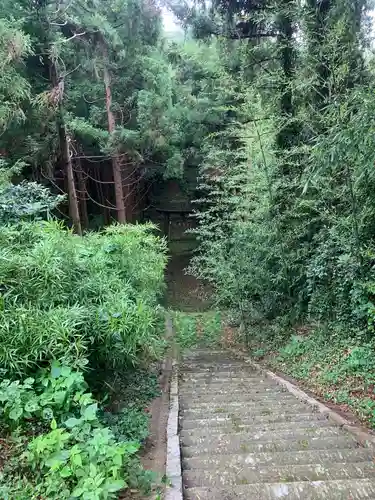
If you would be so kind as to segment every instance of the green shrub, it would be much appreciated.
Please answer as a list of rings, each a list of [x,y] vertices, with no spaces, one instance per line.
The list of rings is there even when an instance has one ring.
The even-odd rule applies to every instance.
[[[165,243],[152,234],[153,226],[112,226],[98,233],[90,233],[80,239],[59,222],[33,221],[2,227],[0,242],[0,363],[4,377],[27,375],[55,360],[77,367],[82,367],[82,360],[88,358],[93,367],[99,365],[115,367],[128,364],[135,365],[142,359],[149,359],[158,356],[163,346],[160,333],[161,314],[157,303],[164,289]]]

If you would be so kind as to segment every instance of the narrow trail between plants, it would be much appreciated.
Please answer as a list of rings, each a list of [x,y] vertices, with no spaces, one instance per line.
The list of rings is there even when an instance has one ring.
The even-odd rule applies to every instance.
[[[375,498],[375,478],[374,453],[372,449],[361,447],[352,434],[344,430],[321,413],[316,412],[313,407],[299,400],[295,396],[236,357],[228,350],[195,349],[185,354],[180,367],[180,444],[182,457],[183,491],[185,500],[286,499],[335,499],[350,500]]]

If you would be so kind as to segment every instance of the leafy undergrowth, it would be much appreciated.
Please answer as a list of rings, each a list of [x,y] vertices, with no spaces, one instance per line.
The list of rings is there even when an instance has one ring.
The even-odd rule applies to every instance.
[[[271,337],[269,327],[263,336],[258,334],[250,337],[249,344],[252,357],[262,361],[272,368],[280,371],[298,380],[302,381],[304,385],[328,401],[339,404],[343,410],[352,409],[360,419],[375,429],[375,344],[360,337],[349,338],[340,332],[327,332],[318,328],[312,329],[298,329],[292,336],[283,334],[281,330],[274,327]]]
[[[138,453],[147,437],[148,415],[145,410],[156,391],[157,382],[155,376],[146,374],[152,363],[160,357],[165,347],[163,338],[164,312],[158,303],[164,289],[165,243],[153,235],[152,226],[111,226],[100,232],[77,237],[61,223],[36,221],[2,225],[0,234],[0,498],[12,500],[46,500],[63,499],[106,500],[132,490],[150,491],[153,479],[150,474],[142,469]]]
[[[81,498],[86,500],[117,498],[119,491],[129,488],[148,493],[151,489],[154,478],[151,472],[142,469],[137,453],[147,437],[149,420],[147,409],[150,400],[159,395],[159,388],[156,376],[143,371],[131,372],[122,380],[126,387],[122,394],[121,408],[117,408],[118,401],[103,410],[90,392],[82,373],[54,363],[50,371],[41,370],[36,378],[28,378],[22,381],[3,380],[0,386],[0,483],[0,498],[12,500],[37,499],[62,499]]]
[[[222,314],[218,311],[209,311],[201,313],[189,313],[177,311],[171,312],[175,331],[175,337],[174,339],[181,349],[190,348],[199,346],[204,347],[209,347],[217,345],[221,342],[222,334]]]
[[[121,438],[116,433],[116,427],[112,428],[100,416],[98,403],[90,392],[82,373],[54,362],[50,370],[41,370],[34,379],[30,377],[21,381],[5,379],[0,385],[0,418],[1,430],[0,473],[0,498],[9,499],[65,499],[76,498],[89,499],[116,498],[118,491],[131,486],[139,486],[138,478],[143,474],[136,454],[140,447],[138,432]]]

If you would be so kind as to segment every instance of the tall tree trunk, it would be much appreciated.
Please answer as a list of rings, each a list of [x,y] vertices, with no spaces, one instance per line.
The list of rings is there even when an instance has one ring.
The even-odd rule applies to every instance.
[[[307,12],[306,30],[309,53],[310,63],[316,75],[317,83],[312,89],[312,104],[319,114],[322,108],[326,105],[326,101],[329,97],[330,63],[326,40],[327,34],[327,22],[330,10],[332,6],[332,0],[307,0],[305,8]]]
[[[68,189],[69,205],[69,210],[70,216],[72,220],[74,229],[77,234],[82,235],[82,230],[77,196],[74,177],[74,174],[71,157],[69,143],[69,139],[65,125],[59,125],[59,133],[60,141],[65,167],[67,178]]]
[[[64,87],[64,82],[63,78],[58,76],[58,72],[55,61],[50,59],[49,68],[50,66],[50,78],[53,87],[50,96],[50,100],[57,108],[57,127],[59,139],[61,156],[64,170],[67,179],[69,206],[69,213],[72,220],[74,229],[77,234],[82,235],[82,230],[80,218],[78,202],[75,184],[73,167],[71,157],[70,144],[64,117],[63,107]]]
[[[86,193],[86,182],[84,177],[84,173],[82,169],[81,159],[78,159],[77,162],[77,170],[76,168],[79,193],[79,205],[81,217],[82,225],[86,230],[89,226],[89,223],[87,206]]]
[[[122,180],[121,163],[117,154],[112,155],[112,164],[115,195],[117,216],[119,223],[126,223],[126,214],[124,200]],[[102,51],[103,57],[103,74],[106,97],[106,104],[108,123],[108,127],[109,133],[113,133],[115,126],[115,118],[111,108],[112,104],[111,77],[106,64],[108,57],[106,50],[103,45]]]
[[[295,5],[295,0],[282,0],[278,20],[278,28],[279,32],[278,41],[278,49],[280,62],[282,70],[282,81],[280,87],[280,109],[281,115],[285,122],[281,128],[277,136],[277,145],[280,150],[289,149],[295,144],[296,138],[296,125],[293,119],[294,114],[292,84],[295,73],[295,64],[296,54],[294,46],[294,34],[293,17]]]

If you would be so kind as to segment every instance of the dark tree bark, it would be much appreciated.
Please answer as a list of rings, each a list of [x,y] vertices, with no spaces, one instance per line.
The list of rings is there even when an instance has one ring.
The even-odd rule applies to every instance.
[[[72,163],[72,158],[70,146],[70,139],[68,135],[64,117],[63,103],[64,91],[64,79],[58,75],[58,70],[55,61],[51,59],[49,61],[50,73],[50,77],[52,85],[52,89],[50,95],[50,103],[56,107],[57,128],[60,147],[60,153],[64,170],[67,180],[69,207],[69,213],[72,220],[74,229],[77,234],[82,235],[82,230],[79,209]]]
[[[77,181],[79,193],[79,205],[81,217],[81,222],[84,229],[87,229],[89,226],[89,221],[87,205],[87,200],[86,196],[87,188],[81,161],[80,159],[76,159],[76,169]]]
[[[283,0],[281,6],[277,22],[279,34],[277,40],[279,57],[282,70],[282,79],[280,87],[280,113],[285,122],[285,124],[278,133],[276,141],[279,149],[287,149],[295,145],[297,132],[296,125],[292,119],[294,115],[292,84],[294,78],[295,72],[296,53],[294,45],[294,29],[293,10],[295,6],[295,0]]]
[[[122,179],[121,162],[117,153],[112,156],[112,164],[114,185],[117,216],[118,222],[122,223],[126,223],[126,215],[123,190]],[[112,109],[112,100],[111,77],[106,62],[109,58],[103,41],[102,45],[103,65],[103,78],[105,87],[107,116],[108,120],[108,129],[110,134],[114,132],[115,126],[115,118]]]

